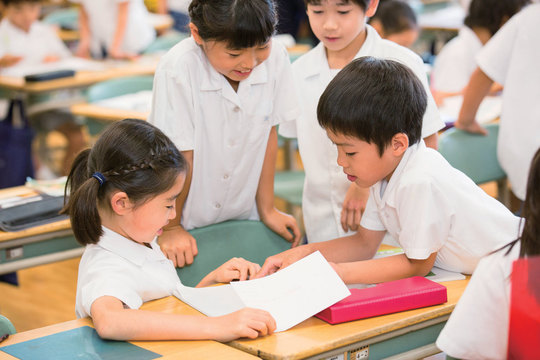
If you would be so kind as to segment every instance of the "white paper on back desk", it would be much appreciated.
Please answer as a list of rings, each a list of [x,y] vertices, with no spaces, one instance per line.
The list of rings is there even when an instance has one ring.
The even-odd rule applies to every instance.
[[[179,285],[177,289],[173,295],[204,314],[210,316],[221,316],[248,307],[266,310],[274,317],[277,325],[276,331],[283,331],[290,328],[350,295],[350,291],[323,256],[318,251],[279,271],[266,277],[258,279],[231,283],[226,285],[202,288],[195,288]]]

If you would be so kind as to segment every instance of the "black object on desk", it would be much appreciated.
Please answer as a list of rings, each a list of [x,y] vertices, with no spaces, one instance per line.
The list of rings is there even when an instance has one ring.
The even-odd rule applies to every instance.
[[[74,70],[55,70],[57,71],[44,72],[42,73],[26,75],[24,78],[26,82],[38,82],[51,80],[68,77],[72,77],[76,74]]]
[[[4,231],[10,232],[22,230],[32,227],[57,221],[67,219],[68,215],[60,215],[59,212],[63,207],[64,203],[64,196],[51,196],[43,194],[41,200],[29,202],[19,205],[0,209],[0,229]]]

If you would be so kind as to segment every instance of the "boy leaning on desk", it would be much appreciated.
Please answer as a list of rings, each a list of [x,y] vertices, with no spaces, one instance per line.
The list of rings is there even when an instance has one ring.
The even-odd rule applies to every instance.
[[[471,274],[481,257],[512,240],[519,229],[519,218],[515,216],[503,205],[488,195],[463,173],[453,168],[437,151],[427,148],[421,139],[422,118],[426,108],[426,92],[410,69],[395,61],[363,57],[351,62],[329,84],[320,99],[317,110],[318,121],[338,150],[338,162],[348,179],[363,187],[370,187],[370,195],[357,234],[324,242],[309,244],[294,248],[268,258],[257,276],[270,274],[318,250],[332,263],[335,269],[345,283],[378,283],[417,275],[426,276],[434,265],[445,270]],[[372,260],[387,230],[404,250],[403,254]]]

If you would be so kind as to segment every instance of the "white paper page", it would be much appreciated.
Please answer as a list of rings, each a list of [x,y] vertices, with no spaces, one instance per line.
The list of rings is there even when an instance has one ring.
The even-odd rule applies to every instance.
[[[152,90],[146,90],[133,93],[127,94],[106,99],[95,102],[94,104],[107,108],[125,110],[131,111],[150,112],[151,108],[152,96]]]
[[[230,285],[226,285],[200,288],[187,287],[181,284],[177,288],[173,295],[194,308],[206,315],[212,317],[225,315],[239,310],[246,307]]]
[[[502,98],[499,96],[486,96],[483,100],[478,109],[476,116],[477,121],[481,124],[484,124],[492,121],[500,117],[502,109]],[[463,101],[463,96],[453,96],[445,99],[442,105],[439,109],[441,116],[445,122],[454,122],[457,120]]]
[[[105,65],[101,62],[75,57],[71,57],[54,62],[39,64],[27,64],[15,65],[15,66],[2,69],[1,74],[3,76],[23,77],[27,75],[36,74],[60,70],[89,71],[100,71],[105,69]]]
[[[320,252],[316,252],[281,270],[264,278],[240,282],[236,282],[231,284],[246,306],[266,310],[275,318],[277,327],[275,331],[283,331],[288,329],[350,295],[349,290]]]
[[[462,280],[466,278],[466,276],[460,273],[448,271],[437,267],[433,267],[430,273],[426,276],[425,277],[430,280],[438,283],[447,281]]]

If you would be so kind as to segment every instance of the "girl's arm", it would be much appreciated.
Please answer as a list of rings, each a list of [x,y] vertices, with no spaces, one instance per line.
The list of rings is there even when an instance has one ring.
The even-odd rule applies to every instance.
[[[295,219],[291,216],[278,211],[274,206],[274,177],[277,149],[277,131],[275,125],[270,132],[263,165],[257,191],[256,198],[257,208],[262,222],[275,232],[290,242],[292,242],[292,247],[297,246],[301,239],[301,234]],[[288,231],[291,230],[293,234]]]
[[[181,226],[181,218],[184,204],[188,196],[192,178],[193,160],[193,150],[182,152],[189,166],[186,176],[185,182],[182,191],[176,200],[176,217],[165,227],[162,235],[158,238],[158,242],[162,251],[173,263],[175,267],[182,267],[193,262],[193,258],[198,254],[198,250],[195,238]]]
[[[77,56],[85,58],[90,58],[90,49],[91,35],[89,25],[88,15],[82,3],[79,7],[79,30],[80,38],[78,46],[76,53],[76,57]]]
[[[109,56],[116,59],[132,58],[136,55],[124,53],[121,48],[124,38],[127,25],[128,14],[130,3],[127,1],[119,3],[118,4],[117,23],[115,32],[112,44],[109,50]]]
[[[348,284],[354,284],[358,283],[367,284],[379,283],[389,281],[415,276],[426,276],[432,268],[436,258],[437,252],[430,255],[427,259],[421,260],[410,259],[404,254],[396,255],[383,258],[352,262],[333,264],[334,268],[344,282]]]
[[[125,309],[122,302],[117,298],[110,296],[103,296],[94,301],[91,307],[91,315],[96,330],[101,338],[116,340],[215,340],[225,342],[242,337],[255,338],[272,333],[275,329],[275,322],[271,315],[265,311],[261,310],[246,308],[224,316],[218,317],[194,316],[129,309]]]

